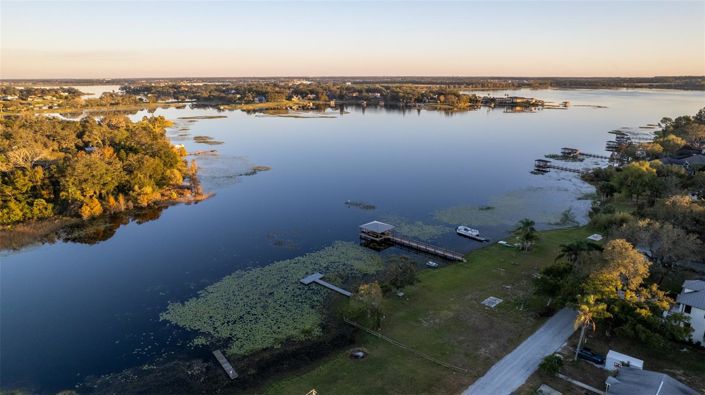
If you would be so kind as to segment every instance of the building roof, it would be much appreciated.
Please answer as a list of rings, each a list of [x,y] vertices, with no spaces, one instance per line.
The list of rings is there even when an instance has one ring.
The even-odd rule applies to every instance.
[[[623,364],[628,362],[631,366],[635,366],[639,368],[643,368],[643,360],[624,354],[618,352],[613,350],[609,350],[605,358],[609,360],[611,359],[621,361]]]
[[[701,309],[705,310],[705,290],[699,290],[701,291],[696,291],[684,293],[680,293],[677,298],[677,302],[686,305],[692,306]]]
[[[366,231],[377,233],[383,233],[394,229],[394,226],[392,225],[377,221],[374,221],[361,225],[360,224],[360,229]]]
[[[703,280],[685,280],[682,286],[684,288],[686,288],[694,291],[698,291],[705,290],[705,281]]]
[[[636,394],[645,395],[698,395],[698,392],[666,374],[657,372],[626,367],[622,367],[618,372],[617,376],[608,378],[606,382],[609,386],[606,395],[632,395]]]
[[[697,154],[684,159],[689,165],[705,165],[705,155],[701,155]]]
[[[661,161],[663,164],[682,165],[687,164],[691,166],[694,165],[705,165],[705,155],[695,154],[690,156],[682,158],[678,158],[668,157],[662,158]]]

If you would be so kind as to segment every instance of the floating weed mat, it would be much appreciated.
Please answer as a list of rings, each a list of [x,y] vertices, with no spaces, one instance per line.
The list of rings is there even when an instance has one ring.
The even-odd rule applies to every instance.
[[[363,210],[375,210],[376,206],[375,205],[368,202],[362,201],[351,200],[347,200],[344,204],[349,208],[357,208]]]
[[[222,141],[214,140],[213,137],[207,136],[194,136],[193,138],[194,142],[202,144],[213,145],[217,145],[224,144],[224,142]]]
[[[227,116],[223,115],[205,115],[201,116],[194,116],[178,117],[178,119],[185,120],[195,120],[214,119],[227,118]]]
[[[391,216],[386,216],[382,218],[382,222],[388,223],[395,226],[395,232],[414,239],[425,241],[436,239],[453,231],[451,227],[447,225],[428,224],[421,221],[411,221],[403,217]]]
[[[285,340],[306,340],[321,335],[321,325],[323,318],[322,307],[326,298],[331,297],[331,291],[317,285],[303,285],[298,281],[307,275],[317,272],[324,273],[325,279],[337,284],[342,279],[355,278],[361,274],[374,273],[383,267],[382,259],[374,252],[349,242],[335,242],[334,244],[319,251],[291,259],[276,262],[267,266],[244,271],[238,271],[201,291],[198,296],[183,303],[171,303],[165,312],[160,315],[160,319],[200,333],[198,344],[228,344],[227,352],[232,355],[243,355],[262,349],[280,346]]]
[[[277,112],[267,111],[267,112],[256,114],[255,117],[274,117],[289,118],[312,119],[328,119],[337,118],[339,117],[335,114],[327,112],[323,113],[317,112]]]
[[[217,153],[214,155],[200,155],[196,158],[199,168],[199,177],[205,189],[209,191],[219,189],[235,184],[240,176],[246,176],[253,175],[259,172],[271,169],[266,166],[258,166],[251,162],[247,157],[241,156],[222,155]]]
[[[466,205],[456,206],[434,212],[434,218],[439,221],[450,225],[485,226],[513,226],[520,220],[527,217],[542,225],[554,225],[561,220],[563,213],[568,210],[575,214],[575,220],[582,223],[586,221],[586,217],[591,202],[577,199],[591,190],[574,183],[575,189],[556,187],[537,187],[518,190],[496,197],[490,198],[489,205],[493,209],[486,209],[482,206]]]

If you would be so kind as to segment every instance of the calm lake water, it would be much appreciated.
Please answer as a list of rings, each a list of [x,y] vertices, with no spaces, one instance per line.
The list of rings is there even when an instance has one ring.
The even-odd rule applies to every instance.
[[[0,377],[3,388],[26,387],[40,393],[71,388],[86,376],[112,372],[189,352],[185,344],[189,334],[178,333],[157,318],[170,301],[182,301],[235,270],[260,266],[323,248],[338,240],[357,241],[357,225],[379,218],[398,224],[417,222],[448,228],[449,232],[431,241],[465,253],[480,244],[454,236],[452,214],[482,205],[496,206],[497,220],[474,224],[495,241],[506,236],[514,221],[523,217],[536,218],[544,228],[568,207],[583,221],[590,201],[576,199],[592,190],[570,173],[529,174],[534,160],[568,145],[592,153],[603,153],[609,130],[626,127],[645,133],[639,126],[657,122],[663,117],[694,113],[705,104],[704,92],[612,90],[529,90],[509,93],[557,102],[568,100],[574,105],[566,110],[545,110],[533,113],[506,113],[499,109],[449,114],[430,111],[346,108],[345,112],[329,110],[324,117],[290,118],[200,109],[168,109],[155,112],[177,122],[169,132],[175,143],[183,143],[189,151],[216,149],[218,157],[199,156],[204,187],[217,195],[197,205],[177,205],[164,210],[157,220],[132,222],[119,228],[111,239],[95,244],[59,243],[0,253]],[[345,200],[365,201],[376,206],[374,211],[345,206]],[[253,165],[270,165],[273,170],[239,177]],[[220,145],[196,144],[192,138],[200,135],[224,142]],[[187,120],[178,117],[221,115],[227,118]],[[568,163],[571,167],[592,166],[601,162]],[[133,120],[149,114],[140,111]]]

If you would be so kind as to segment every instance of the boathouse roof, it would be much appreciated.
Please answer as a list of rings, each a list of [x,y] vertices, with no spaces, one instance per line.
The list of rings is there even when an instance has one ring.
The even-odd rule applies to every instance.
[[[394,226],[392,225],[377,221],[373,221],[359,226],[361,230],[376,233],[383,233],[394,229]]]

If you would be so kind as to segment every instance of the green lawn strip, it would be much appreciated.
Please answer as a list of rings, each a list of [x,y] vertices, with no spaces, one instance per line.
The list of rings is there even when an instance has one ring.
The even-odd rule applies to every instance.
[[[530,299],[531,275],[553,262],[561,244],[584,238],[592,232],[584,227],[541,232],[541,239],[532,252],[526,253],[499,245],[495,245],[471,252],[467,263],[453,264],[438,270],[427,270],[422,272],[416,285],[405,288],[406,297],[388,296],[385,302],[386,315],[381,332],[421,352],[448,363],[468,369],[468,373],[457,372],[434,364],[411,353],[372,336],[360,334],[356,346],[367,348],[369,355],[365,360],[350,360],[346,350],[341,350],[313,365],[274,379],[264,386],[262,392],[273,394],[305,393],[314,388],[322,394],[343,393],[350,394],[385,393],[398,394],[421,393],[455,393],[473,382],[538,328],[544,320],[536,318],[535,310],[541,306]],[[506,300],[493,311],[479,304],[489,296],[495,296]],[[525,306],[524,310],[518,310],[523,299]]]

